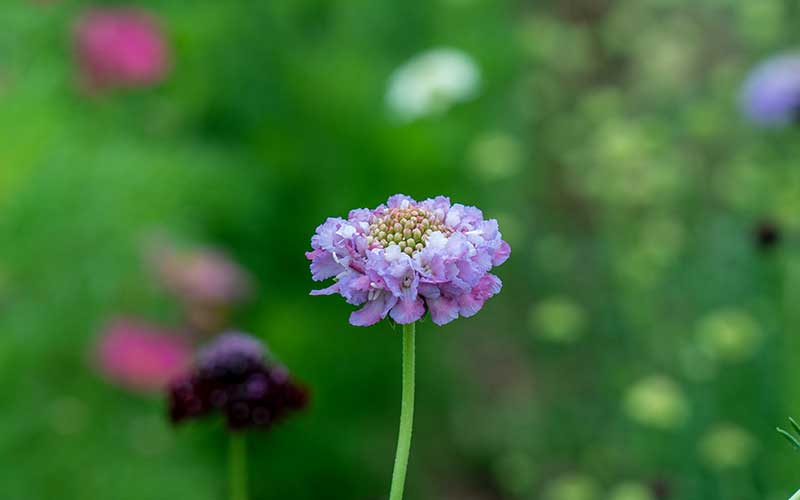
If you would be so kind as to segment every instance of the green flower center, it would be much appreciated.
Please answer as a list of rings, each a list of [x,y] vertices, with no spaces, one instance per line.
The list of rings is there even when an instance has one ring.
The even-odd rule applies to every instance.
[[[374,216],[370,222],[369,231],[367,238],[371,248],[379,247],[386,248],[392,245],[398,245],[402,251],[409,255],[421,250],[425,247],[428,238],[434,231],[439,231],[446,235],[450,234],[452,230],[448,229],[441,218],[425,210],[415,207],[408,207],[404,208],[390,208],[381,216]]]

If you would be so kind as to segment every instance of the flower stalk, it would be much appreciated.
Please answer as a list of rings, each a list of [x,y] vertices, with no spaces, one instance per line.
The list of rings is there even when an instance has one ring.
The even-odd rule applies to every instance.
[[[247,463],[245,433],[241,432],[231,432],[229,442],[229,476],[230,500],[248,500],[247,475]]]
[[[401,412],[398,440],[390,493],[390,500],[402,500],[410,449],[413,425],[415,378],[415,323],[403,324],[402,389]]]

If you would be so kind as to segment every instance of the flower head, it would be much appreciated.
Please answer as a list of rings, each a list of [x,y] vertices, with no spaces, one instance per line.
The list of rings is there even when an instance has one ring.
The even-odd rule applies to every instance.
[[[83,16],[77,23],[74,30],[74,44],[76,56],[86,85],[93,90],[99,90],[116,87],[138,87],[150,85],[162,81],[169,68],[169,51],[158,24],[150,14],[141,10],[126,8],[105,8],[94,10]]]
[[[398,194],[389,198],[387,203],[372,210],[358,209],[351,211],[347,219],[331,218],[318,227],[311,241],[312,251],[306,253],[314,281],[320,281],[333,277],[337,281],[328,288],[312,291],[312,295],[340,294],[348,303],[364,306],[350,315],[350,323],[357,326],[372,325],[388,315],[397,323],[406,324],[418,320],[429,310],[435,324],[443,325],[461,316],[468,317],[478,313],[486,300],[499,292],[502,285],[500,279],[488,271],[506,261],[510,253],[510,247],[501,237],[496,219],[484,220],[482,212],[478,208],[451,203],[447,197],[438,197],[418,202],[407,196]]]
[[[196,418],[218,411],[224,414],[229,428],[239,430],[251,427],[265,429],[291,412],[303,408],[307,402],[307,391],[291,381],[286,370],[267,361],[265,348],[258,340],[246,334],[230,332],[219,336],[212,344],[200,351],[194,371],[175,381],[169,386],[169,403],[171,420],[176,423],[189,419]]]
[[[741,104],[744,114],[757,124],[769,127],[785,126],[792,123],[797,119],[800,112],[800,53],[790,53],[771,58],[757,66],[751,73],[744,85],[741,98]]]
[[[110,381],[129,389],[141,392],[153,392],[162,390],[169,382],[188,368],[191,357],[191,346],[182,338],[172,332],[134,320],[119,319],[112,323],[105,331],[96,348],[95,356],[99,371]]]
[[[391,77],[386,99],[391,111],[402,120],[410,121],[425,115],[444,112],[454,104],[468,100],[475,95],[480,84],[480,73],[472,58],[462,51],[450,48],[437,48],[417,55],[395,71]]]

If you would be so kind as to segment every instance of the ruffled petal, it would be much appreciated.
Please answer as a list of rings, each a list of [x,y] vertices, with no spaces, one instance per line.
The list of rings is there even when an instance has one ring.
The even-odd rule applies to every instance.
[[[316,290],[312,290],[309,294],[313,296],[330,295],[340,292],[339,287],[340,287],[339,283],[335,283],[327,288]]]
[[[366,305],[357,311],[351,313],[349,321],[353,326],[369,326],[375,324],[386,316],[388,312],[397,302],[397,298],[384,293],[380,293],[375,299],[368,301]]]
[[[500,246],[494,253],[492,257],[492,266],[498,266],[502,264],[509,258],[511,251],[510,245],[506,241],[501,240]]]
[[[425,314],[425,309],[423,300],[419,298],[413,299],[405,299],[401,300],[391,309],[390,314],[391,318],[399,324],[407,324],[418,320]]]
[[[355,272],[347,272],[339,279],[340,291],[341,295],[345,298],[348,303],[358,305],[366,302],[370,286],[370,280],[368,276]]]
[[[352,312],[349,319],[350,324],[357,326],[369,326],[379,322],[382,318],[381,312],[384,305],[382,301],[377,300],[367,301],[365,306],[357,311]]]
[[[312,261],[310,266],[313,281],[321,281],[340,274],[345,268],[335,260],[331,253],[323,250],[314,250],[316,251],[306,253],[306,257]]]
[[[362,222],[369,222],[372,216],[372,212],[368,209],[354,209],[349,212],[348,218],[349,222],[353,223]]]
[[[502,287],[502,283],[498,277],[491,274],[486,274],[480,281],[469,293],[463,295],[458,298],[459,313],[465,317],[471,317],[480,311],[486,301],[493,296],[500,292]]]
[[[416,204],[416,201],[412,198],[408,196],[401,194],[397,194],[392,196],[388,199],[387,204],[389,208],[401,208],[408,205]]]
[[[420,283],[418,289],[419,295],[426,298],[435,299],[441,296],[440,288],[436,285],[431,283]]]
[[[311,240],[312,248],[333,251],[334,247],[333,243],[335,235],[341,225],[347,222],[340,218],[328,218],[325,223],[319,225],[316,229],[316,233]]]
[[[434,323],[441,326],[455,320],[458,316],[459,306],[455,299],[442,296],[435,299],[426,299],[427,305]]]

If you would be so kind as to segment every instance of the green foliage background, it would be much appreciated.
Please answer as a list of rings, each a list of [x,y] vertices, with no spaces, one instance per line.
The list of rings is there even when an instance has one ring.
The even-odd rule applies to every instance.
[[[443,193],[497,218],[514,253],[498,272],[506,286],[478,316],[439,328],[428,321],[419,327],[418,409],[407,498],[443,499],[646,500],[653,497],[686,500],[785,500],[800,484],[800,461],[774,431],[790,414],[800,415],[799,363],[800,287],[800,143],[797,130],[758,131],[738,114],[740,83],[756,60],[795,47],[800,4],[789,0],[599,0],[211,1],[136,1],[161,16],[175,53],[175,71],[158,87],[89,98],[77,89],[69,38],[72,21],[91,4],[75,0],[39,3],[14,0],[0,3],[0,489],[2,499],[207,500],[225,498],[225,436],[218,422],[169,428],[161,399],[132,396],[100,380],[86,359],[97,330],[115,314],[137,315],[170,325],[180,320],[175,305],[145,277],[140,241],[153,231],[167,230],[187,239],[224,248],[259,279],[259,298],[237,314],[235,324],[260,336],[314,393],[309,412],[250,440],[253,499],[379,499],[388,491],[399,406],[400,337],[386,322],[366,330],[346,324],[350,308],[341,299],[308,297],[313,286],[303,254],[317,223],[355,207],[373,207],[398,191],[420,198]],[[478,99],[406,125],[391,121],[383,105],[387,80],[393,69],[420,51],[444,44],[474,56],[484,79]],[[760,253],[752,240],[754,225],[764,218],[778,222],[786,234],[780,248]]]

